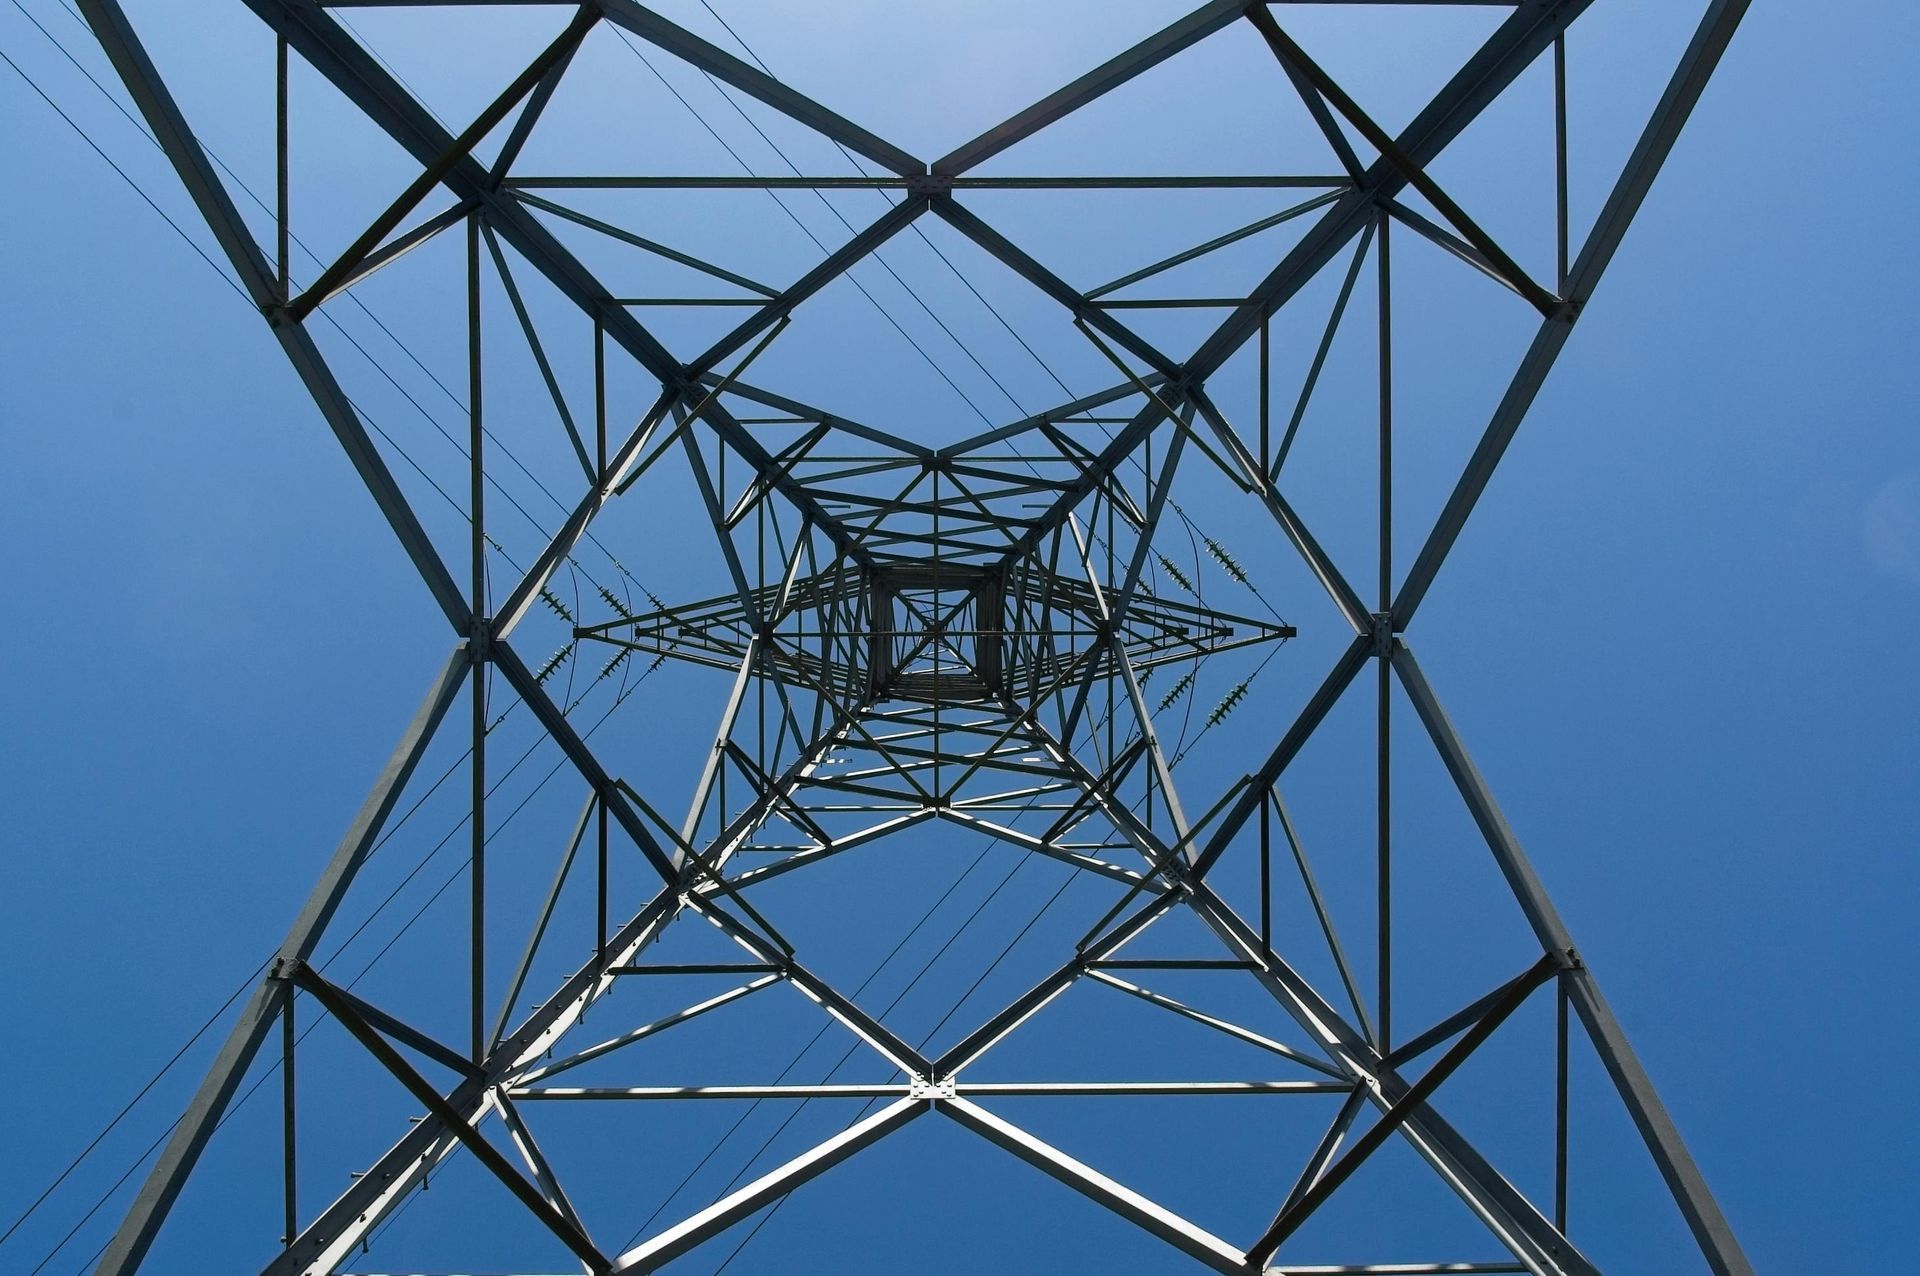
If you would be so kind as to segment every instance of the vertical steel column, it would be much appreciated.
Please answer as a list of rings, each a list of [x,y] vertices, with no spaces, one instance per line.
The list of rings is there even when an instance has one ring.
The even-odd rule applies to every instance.
[[[285,38],[276,36],[276,272],[278,299],[283,303],[291,298],[290,248],[289,61],[289,49]]]
[[[472,750],[471,754],[470,975],[471,1055],[477,1063],[485,1057],[485,875],[487,769],[486,765],[487,709],[486,684],[488,662],[486,554],[484,483],[483,380],[481,358],[480,268],[480,213],[476,211],[467,218],[467,307],[469,386],[471,609],[476,640],[470,645],[471,667]]]
[[[1271,864],[1270,815],[1269,804],[1263,802],[1261,806],[1259,832],[1259,880],[1260,902],[1259,916],[1261,949],[1264,954],[1271,954]]]
[[[1270,436],[1270,316],[1264,316],[1259,330],[1258,371],[1259,455],[1262,474],[1271,474],[1272,459]]]
[[[1378,892],[1377,933],[1379,1046],[1383,1052],[1391,1049],[1392,994],[1391,690],[1390,647],[1392,632],[1392,357],[1390,217],[1384,208],[1379,215],[1377,268],[1378,272],[1378,577],[1375,655],[1377,671],[1376,750],[1377,817],[1376,822]]]
[[[608,879],[608,814],[606,806],[596,793],[593,798],[597,829],[596,925],[595,940],[596,965],[602,970],[606,968],[607,952],[609,896]]]
[[[1567,291],[1570,263],[1568,135],[1566,44],[1564,33],[1556,37],[1553,47],[1555,149],[1556,239],[1556,291],[1564,297]]]
[[[290,990],[284,1001],[282,1016],[282,1058],[283,1223],[282,1246],[289,1245],[298,1234],[296,1092],[295,1051],[297,1040],[295,1009],[296,997]]]
[[[596,441],[596,492],[603,496],[605,488],[611,478],[607,471],[607,445],[608,439],[605,364],[605,329],[597,314],[594,319],[593,364]]]
[[[1567,1230],[1570,1060],[1569,1053],[1569,999],[1564,978],[1556,983],[1555,999],[1556,1011],[1555,1043],[1556,1047],[1554,1169],[1554,1224],[1564,1235]]]

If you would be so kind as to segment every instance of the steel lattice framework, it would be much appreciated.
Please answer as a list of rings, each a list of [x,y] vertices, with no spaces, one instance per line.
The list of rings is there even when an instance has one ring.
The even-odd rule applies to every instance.
[[[137,1270],[249,1069],[281,1037],[291,1078],[295,999],[333,1019],[405,1086],[424,1113],[316,1216],[297,1215],[292,1084],[286,1110],[287,1239],[266,1273],[333,1272],[446,1159],[465,1151],[592,1272],[647,1271],[668,1263],[920,1116],[953,1120],[1217,1271],[1595,1272],[1564,1228],[1566,1057],[1575,1028],[1586,1037],[1713,1272],[1752,1270],[1585,963],[1404,637],[1747,7],[1712,0],[1583,244],[1569,243],[1562,101],[1557,278],[1533,278],[1429,173],[1434,161],[1531,66],[1563,67],[1565,37],[1590,0],[1519,0],[1404,130],[1389,134],[1289,35],[1286,4],[1214,0],[930,164],[633,0],[560,4],[559,33],[455,135],[318,0],[244,0],[280,48],[279,208],[265,234],[248,223],[115,0],[78,1],[135,103],[451,628],[456,645],[124,1219],[98,1270]],[[1535,312],[1537,328],[1441,513],[1396,584],[1383,534],[1374,603],[1316,538],[1282,489],[1286,437],[1269,427],[1268,324],[1318,276],[1344,277],[1342,308],[1370,250],[1381,278],[1381,383],[1391,384],[1388,229],[1440,246]],[[941,1052],[913,1043],[811,967],[778,926],[759,885],[934,821],[998,838],[1107,882],[1106,912],[1052,973]],[[1114,373],[1109,388],[953,443],[863,425],[750,379],[804,304],[917,221],[941,222],[1057,305]],[[1304,563],[1352,636],[1271,749],[1197,806],[1185,803],[1147,690],[1153,670],[1244,647],[1264,656],[1296,631],[1184,597],[1160,575],[1175,477],[1198,467],[1225,477]],[[316,949],[454,704],[469,691],[473,785],[470,1040],[453,1045],[370,1003],[316,965]],[[471,416],[468,584],[434,541],[315,335],[321,308],[439,235],[464,236]],[[1336,172],[1235,177],[999,177],[979,175],[986,162],[1215,34],[1243,24],[1258,35],[1320,131]],[[537,1102],[852,1097],[876,1101],[853,1125],[624,1250],[591,1233],[522,1113]],[[1390,1032],[1387,704],[1398,683],[1537,939],[1538,959],[1460,1011],[1412,1036]],[[521,156],[585,40],[609,29],[680,61],[861,159],[860,177],[571,177],[528,171]],[[1209,1233],[995,1112],[1004,1095],[1337,1094],[1341,1107],[1307,1163],[1276,1172],[1271,1225],[1234,1241]],[[1071,285],[969,205],[981,189],[1291,189],[1284,211],[1091,291]],[[1369,670],[1378,686],[1382,955],[1379,989],[1364,991],[1348,964],[1276,786],[1334,707]],[[1278,1074],[1219,1081],[991,1082],[969,1078],[976,1061],[1080,981],[1098,982],[1267,1052]],[[562,1074],[782,984],[800,993],[897,1076],[868,1085],[567,1086]],[[782,287],[768,286],[573,208],[568,190],[877,188],[889,207]],[[489,678],[498,679],[567,758],[589,791],[524,957],[503,983],[485,944]],[[586,740],[556,673],[597,649],[604,659],[724,669],[732,686],[683,820],[665,817]],[[479,312],[490,279],[537,364],[583,481],[565,523],[499,599],[501,560],[486,517],[490,451]],[[287,65],[303,62],[411,158],[418,173],[318,275],[296,287],[288,269]],[[1530,995],[1551,985],[1559,999],[1559,1200],[1530,1200],[1435,1106],[1442,1086]],[[1280,1257],[1305,1220],[1387,1143],[1409,1145],[1508,1257],[1482,1262],[1304,1268]],[[669,458],[684,463],[725,565],[708,598],[633,605],[610,591],[570,608],[551,586],[609,510]],[[741,317],[701,352],[669,351],[641,298],[621,297],[559,231],[563,225],[620,252],[669,259],[738,291],[705,300]],[[1230,907],[1213,872],[1227,857],[1258,857],[1263,888],[1281,838],[1320,917],[1343,987],[1316,988],[1268,925]],[[1128,302],[1113,293],[1283,222],[1300,233],[1247,296]],[[1227,968],[1258,984],[1298,1032],[1296,1046],[1135,983],[1176,968]],[[662,1019],[580,1034],[581,1019],[624,977],[730,974],[741,982]],[[522,297],[536,279],[592,326],[594,374],[584,391],[550,352],[562,341]],[[683,917],[704,918],[740,951],[732,963],[648,963],[649,947]],[[1128,318],[1157,304],[1224,312],[1196,349],[1176,358]],[[1129,959],[1127,945],[1183,909],[1219,941],[1205,956]],[[608,843],[631,842],[659,880],[637,911],[609,916]],[[1218,385],[1231,358],[1259,343],[1259,429],[1230,421]],[[549,922],[565,883],[595,874],[600,922],[591,944]],[[631,431],[609,430],[614,364],[659,388]],[[570,628],[552,660],[528,660],[519,636],[553,612]],[[574,972],[536,1002],[524,995],[537,957],[561,947]],[[1381,396],[1380,525],[1390,528],[1391,412]]]

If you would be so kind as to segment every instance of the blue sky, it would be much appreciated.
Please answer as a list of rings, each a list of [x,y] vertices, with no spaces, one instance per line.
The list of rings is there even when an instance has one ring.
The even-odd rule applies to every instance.
[[[1410,636],[1760,1270],[1864,1268],[1902,1255],[1886,1223],[1912,1194],[1915,1100],[1841,1064],[1903,1058],[1918,1042],[1902,924],[1918,902],[1920,676],[1900,645],[1920,616],[1920,447],[1914,436],[1914,245],[1901,233],[1916,18],[1906,5],[1756,5]],[[0,961],[16,1066],[0,1212],[10,1220],[272,947],[449,644],[440,619],[257,318],[13,72],[0,67],[4,144],[17,189],[0,261],[9,390],[0,512],[15,621],[6,627]],[[951,1236],[917,1270],[1169,1270],[1171,1253],[981,1144],[942,1128],[857,1159],[796,1197],[748,1255],[802,1270],[897,1270],[886,1256],[934,1226]],[[1171,6],[1107,8],[1097,50],[1073,13],[1000,6],[974,19],[849,4],[857,39],[755,4],[721,8],[777,72],[919,154],[937,153],[1174,15]],[[1484,296],[1453,312],[1404,333],[1405,562],[1460,458],[1446,428],[1471,419],[1489,375],[1453,362],[1450,338],[1510,339]],[[258,176],[263,43],[209,6],[164,28],[137,11],[209,143]],[[1262,680],[1261,700],[1195,769],[1263,748],[1330,659],[1328,609],[1258,521],[1226,504],[1204,516],[1273,580],[1272,597],[1303,633]],[[1680,27],[1662,5],[1601,2],[1592,18],[1592,74],[1574,81],[1594,173],[1619,160]],[[1595,1117],[1589,1216],[1576,1182],[1573,1228],[1632,1271],[1695,1271],[1622,1124]],[[1059,1132],[1109,1156],[1117,1174],[1184,1179],[1182,1205],[1237,1220],[1272,1194],[1258,1175],[1210,1190],[1212,1166],[1261,1162],[1264,1134],[1216,1114],[1188,1144],[1084,1121]],[[1473,849],[1403,711],[1412,927],[1498,882]],[[191,208],[151,150],[15,7],[0,11],[0,45],[203,245]],[[792,358],[844,386],[854,415],[928,392],[928,373],[849,297]],[[271,1250],[278,1190],[236,1153],[182,1206],[180,1249],[222,1269]],[[192,1067],[171,1076],[0,1255],[37,1261],[179,1109]],[[362,150],[344,117],[321,116],[309,136],[316,224],[362,223],[401,166]],[[1207,124],[1220,106],[1188,98],[1172,115],[1128,106],[1003,168],[1112,160]],[[1023,240],[1100,265],[1183,225],[1181,207],[1086,211],[1127,224],[1089,236],[1059,212],[1008,210]],[[460,357],[457,293],[383,280],[373,297],[436,369]],[[668,721],[711,722],[710,687],[673,683],[611,743],[671,794],[685,763],[646,737]],[[1328,442],[1304,453],[1303,507],[1339,556],[1367,561],[1366,520],[1340,521],[1352,458]],[[663,594],[712,583],[711,564],[659,553],[690,508],[664,499],[620,529]],[[1518,964],[1436,943],[1407,982],[1438,1014]],[[376,32],[410,79],[459,103],[425,16]],[[1315,757],[1302,806],[1337,859],[1352,767]],[[708,1135],[694,1123],[650,1133],[634,1194],[651,1201],[672,1184],[664,1164]],[[824,939],[920,880],[909,861],[884,868],[843,918],[806,897]],[[1539,189],[1489,207],[1488,226],[1538,254]],[[1255,162],[1269,138],[1236,130],[1185,155],[1195,167]],[[19,2],[100,76],[104,65],[70,15],[43,0]],[[762,230],[689,203],[676,228],[726,243]],[[1036,1043],[1037,1062],[1084,1067],[1095,1024]],[[1383,28],[1406,63],[1467,29]],[[736,1038],[693,1043],[678,1076],[715,1059],[752,1071]],[[649,159],[715,164],[679,119]],[[1497,191],[1501,154],[1459,157],[1462,189]],[[349,1128],[314,1121],[315,1157],[354,1165]],[[110,1203],[47,1270],[73,1270],[104,1238]],[[867,383],[835,378],[828,360],[867,347],[884,351]],[[634,120],[661,121],[673,102],[633,72]],[[1358,48],[1331,24],[1317,33],[1331,70],[1358,64]],[[989,956],[1030,908],[1006,900],[978,949]],[[948,436],[978,423],[948,396],[923,425]],[[903,250],[902,269],[946,305],[955,286]],[[1388,119],[1426,88],[1411,76],[1370,99]],[[1360,702],[1330,725],[1334,752],[1364,739]],[[963,983],[902,1004],[924,1030]],[[555,159],[604,141],[581,127],[554,135]],[[273,1148],[265,1101],[234,1132]],[[1443,1208],[1395,1178],[1416,1223]],[[310,1210],[346,1182],[315,1175]],[[485,1209],[453,1220],[486,1239]],[[525,50],[503,41],[496,81]],[[1514,119],[1515,156],[1539,136]]]

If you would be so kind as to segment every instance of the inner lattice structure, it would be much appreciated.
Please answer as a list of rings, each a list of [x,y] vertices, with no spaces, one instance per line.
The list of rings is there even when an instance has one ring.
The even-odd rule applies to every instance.
[[[1404,637],[1728,43],[1745,4],[1707,3],[1581,235],[1570,212],[1566,65],[1601,1],[1471,4],[1476,40],[1433,50],[1432,92],[1390,120],[1297,29],[1310,8],[1399,22],[1371,7],[1212,0],[937,159],[919,158],[691,28],[630,0],[435,9],[451,39],[517,12],[505,71],[474,69],[460,108],[427,101],[380,52],[381,1],[244,0],[274,53],[277,191],[249,188],[211,154],[116,0],[77,0],[133,100],[452,631],[453,650],[107,1249],[98,1271],[138,1270],[250,1074],[283,1067],[284,1234],[259,1265],[277,1276],[346,1270],[428,1186],[497,1180],[537,1243],[594,1273],[652,1271],[703,1249],[837,1165],[929,1117],[996,1146],[1166,1243],[1166,1261],[1226,1272],[1598,1272],[1568,1221],[1570,1071],[1593,1064],[1708,1270],[1751,1270],[1590,971]],[[1023,992],[930,1033],[910,1030],[810,951],[797,883],[928,844],[935,832],[1064,870],[1088,912]],[[1521,937],[1520,958],[1437,1021],[1394,1017],[1393,705],[1459,796]],[[1394,329],[1448,319],[1409,314],[1392,271],[1413,254],[1522,331],[1495,402],[1400,571],[1393,556]],[[1266,1196],[1262,1225],[1222,1236],[1015,1120],[1018,1104],[1209,1100],[1295,1112],[1302,1148],[1219,1169]],[[1005,167],[1157,74],[1220,46],[1240,50],[1302,142],[1299,168],[1187,176],[1157,147],[1123,173],[1044,176]],[[722,1103],[831,1106],[835,1129],[694,1209],[589,1209],[578,1177],[618,1176],[627,1144],[580,1168],[554,1153],[546,1113]],[[877,425],[832,396],[928,352],[872,321],[894,246],[924,242],[1058,385],[1053,405],[956,427],[932,396],[889,399]],[[465,910],[438,951],[457,960],[370,991],[324,953],[355,916],[435,742],[466,750]],[[435,483],[374,420],[386,389],[342,320],[407,290],[432,299],[457,341],[465,473]],[[991,1064],[1086,988],[1237,1048],[1240,1073],[1209,1078],[1007,1074]],[[614,144],[634,123],[612,100],[596,132],[595,67],[704,77],[777,152],[825,156],[822,169],[688,172]],[[1183,246],[1099,282],[1075,282],[1020,230],[1019,200],[1119,192],[1263,202],[1256,219],[1198,223]],[[1377,951],[1359,960],[1339,939],[1353,901],[1321,889],[1283,784],[1340,704],[1367,701],[1366,803],[1342,852],[1375,875],[1361,920]],[[790,996],[855,1057],[866,1081],[636,1084],[700,1023],[752,1016]],[[345,1190],[317,1207],[301,1195],[305,1031],[321,1025],[414,1113],[368,1146]],[[1289,458],[1357,326],[1377,393],[1342,410],[1371,467],[1341,499],[1383,529],[1374,546],[1315,536]],[[1526,85],[1545,148],[1535,254],[1487,230],[1488,198],[1447,161]],[[1551,1007],[1543,1182],[1505,1171],[1457,1074],[1501,1076],[1540,1043],[1500,1032],[1528,1004]],[[672,200],[695,197],[838,218],[780,278],[752,243],[727,260],[673,242]],[[1387,1256],[1347,1204],[1391,1156],[1439,1187],[1476,1250]],[[344,232],[300,220],[300,107],[321,100],[366,137],[361,219]],[[514,730],[553,753],[584,806],[550,836],[505,862]],[[513,497],[514,468],[560,497],[536,519]],[[1045,322],[1073,349],[1035,353],[1026,326]],[[1232,288],[1203,273],[1229,258],[1258,268]],[[692,689],[712,686],[718,710],[686,728]],[[890,902],[873,886],[859,919],[879,929]],[[1235,1012],[1195,1005],[1231,982]],[[827,375],[837,345],[869,343]],[[663,1139],[647,1160],[694,1153]]]

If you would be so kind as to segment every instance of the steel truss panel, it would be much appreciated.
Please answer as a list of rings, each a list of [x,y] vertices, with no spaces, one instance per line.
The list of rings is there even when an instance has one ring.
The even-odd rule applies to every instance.
[[[425,1109],[328,1207],[289,1226],[264,1272],[334,1272],[452,1155],[474,1156],[591,1272],[648,1271],[690,1252],[926,1113],[943,1115],[1218,1272],[1595,1272],[1565,1227],[1567,1025],[1577,1020],[1712,1272],[1743,1276],[1752,1269],[1491,791],[1403,638],[1745,12],[1742,0],[1712,0],[1584,243],[1568,242],[1563,54],[1589,0],[1517,0],[1405,129],[1391,134],[1291,37],[1287,4],[1213,0],[930,163],[634,0],[584,0],[475,118],[455,134],[329,11],[383,1],[246,0],[286,58],[302,60],[418,166],[375,220],[301,288],[288,275],[285,118],[280,119],[279,257],[255,237],[117,0],[77,0],[112,65],[454,632],[457,645],[98,1263],[111,1276],[138,1270],[277,1021],[290,1032],[296,998],[338,1021]],[[809,965],[776,924],[763,884],[938,823],[1068,865],[1107,889],[1110,906],[1055,969],[943,1050],[909,1039]],[[1108,387],[944,445],[846,418],[747,374],[819,295],[924,223],[938,223],[1060,309],[1113,373]],[[310,963],[427,748],[471,683],[472,1042],[461,1049],[347,990]],[[429,240],[465,232],[467,249],[470,589],[426,529],[314,334],[329,305]],[[1420,1034],[1391,1031],[1389,696],[1400,685],[1533,933],[1537,962]],[[1225,32],[1257,43],[1327,142],[1333,174],[1009,178],[976,170],[1061,120]],[[1456,485],[1404,574],[1391,571],[1391,232],[1398,225],[1508,289],[1535,333]],[[1302,1093],[1340,1096],[1340,1112],[1304,1166],[1272,1168],[1273,1221],[1259,1236],[1221,1238],[987,1108],[999,1097],[1265,1096],[1275,1104]],[[852,176],[564,176],[529,169],[525,149],[589,40],[616,38],[674,60],[883,171]],[[841,1131],[636,1244],[594,1239],[535,1130],[549,1104],[869,1100]],[[1251,500],[1332,605],[1340,654],[1265,752],[1220,786],[1175,783],[1187,747],[1155,727],[1204,659],[1237,651],[1260,663],[1208,720],[1225,719],[1294,625],[1208,604],[1167,549],[1174,524],[1235,583],[1248,576],[1173,495],[1198,472]],[[1380,287],[1379,598],[1370,604],[1281,490],[1288,450],[1366,260]],[[1296,189],[1289,207],[1083,292],[969,205],[970,191],[989,189]],[[1278,787],[1302,749],[1371,667],[1378,690],[1379,988],[1361,988]],[[570,766],[586,798],[496,1015],[485,930],[490,671]],[[890,206],[776,287],[571,206],[572,192],[595,189],[879,190]],[[495,451],[483,398],[482,281],[490,264],[585,480],[562,521],[489,606],[488,574],[504,561],[485,510]],[[967,1074],[1009,1036],[1079,987],[1100,988],[1263,1053],[1277,1074],[1227,1078],[986,1081]],[[1557,80],[1559,270],[1533,279],[1431,173],[1434,161],[1529,69],[1550,56]],[[554,1084],[710,1013],[749,1014],[785,989],[893,1080],[852,1084]],[[1549,984],[1560,1005],[1557,1199],[1536,1202],[1437,1110],[1445,1082],[1530,995]],[[1407,1146],[1480,1222],[1501,1259],[1304,1266],[1279,1258],[1290,1236],[1383,1145]],[[724,670],[729,687],[684,814],[662,812],[573,716],[617,672],[641,664]],[[682,482],[724,568],[704,598],[566,601],[555,590],[631,487]],[[1272,317],[1324,273],[1343,278],[1334,310],[1282,439],[1270,431],[1268,344]],[[1243,297],[1110,296],[1297,219],[1305,229]],[[1277,947],[1266,916],[1275,821],[1341,978],[1338,997],[1323,995]],[[703,298],[618,297],[553,228],[557,221],[739,291]],[[1160,970],[1214,970],[1258,984],[1296,1035],[1288,1041],[1150,988]],[[582,1022],[620,980],[729,976],[668,1015],[589,1035]],[[570,882],[597,876],[598,930],[560,985],[531,1006],[521,998],[538,960],[567,944],[553,918]],[[554,325],[513,275],[518,260],[594,332],[591,421],[553,358]],[[1168,305],[1226,312],[1185,358],[1147,337],[1132,317]],[[608,838],[631,841],[657,882],[625,921],[608,915]],[[680,353],[657,333],[648,307],[735,306],[722,336]],[[1220,944],[1206,957],[1130,957],[1128,945],[1183,910]],[[629,431],[609,430],[607,361],[626,360],[658,393]],[[712,926],[738,959],[687,963],[649,953],[675,921]],[[1259,343],[1258,436],[1223,411],[1231,358]],[[1261,891],[1257,924],[1228,903],[1217,869],[1257,846]],[[537,666],[519,648],[550,611],[564,622],[563,647]],[[577,699],[557,671],[591,653],[607,662]],[[290,1202],[297,1109],[290,1084],[285,1115]],[[456,1078],[436,1084],[414,1058]]]

